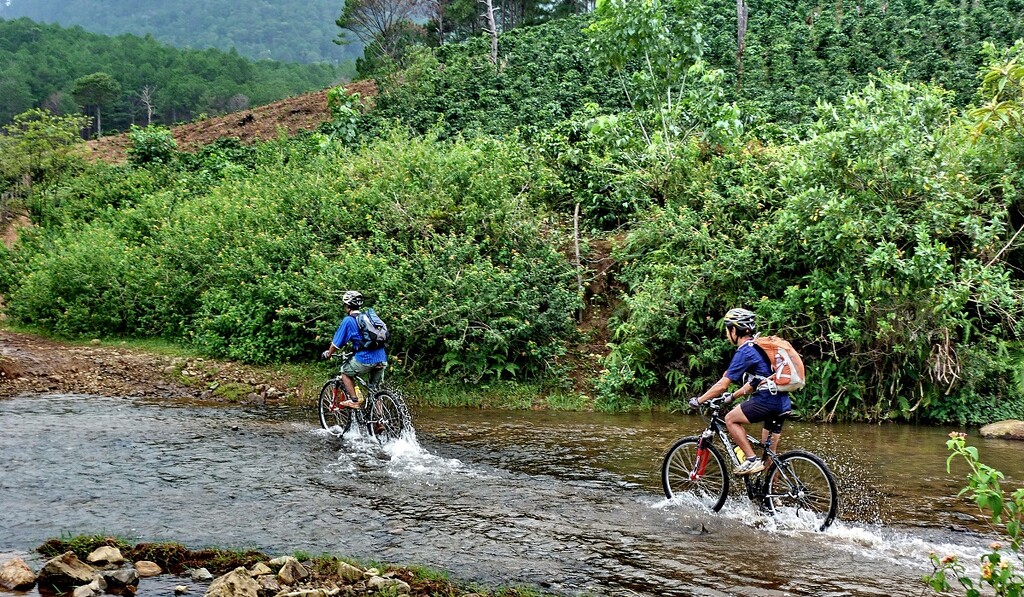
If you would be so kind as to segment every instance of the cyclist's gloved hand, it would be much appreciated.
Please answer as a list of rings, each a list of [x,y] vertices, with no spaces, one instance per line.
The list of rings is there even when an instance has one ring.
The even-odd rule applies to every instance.
[[[328,350],[325,350],[321,355],[322,358],[325,359],[329,359],[331,355],[330,355]]]
[[[732,402],[734,398],[734,397],[733,393],[732,393],[727,392],[722,395],[723,404],[728,404]]]
[[[690,399],[688,403],[691,408],[698,408],[700,405],[699,399],[696,397],[694,397]]]

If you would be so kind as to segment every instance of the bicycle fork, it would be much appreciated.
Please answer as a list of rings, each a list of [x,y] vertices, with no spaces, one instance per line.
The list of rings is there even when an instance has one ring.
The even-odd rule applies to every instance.
[[[700,480],[704,475],[710,454],[709,447],[713,440],[713,434],[711,430],[707,429],[701,435],[697,445],[697,455],[694,467],[689,474],[689,479],[692,481]]]

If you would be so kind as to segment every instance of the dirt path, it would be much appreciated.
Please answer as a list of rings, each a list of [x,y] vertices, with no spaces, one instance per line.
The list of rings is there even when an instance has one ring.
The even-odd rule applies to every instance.
[[[76,393],[106,396],[152,396],[172,398],[195,398],[240,402],[289,401],[301,399],[307,389],[282,373],[227,362],[155,354],[116,345],[105,345],[97,341],[85,346],[62,343],[32,335],[0,330],[0,398],[29,393]]]

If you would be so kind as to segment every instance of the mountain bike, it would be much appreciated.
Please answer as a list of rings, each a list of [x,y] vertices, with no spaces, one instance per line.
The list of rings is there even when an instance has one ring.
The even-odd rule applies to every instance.
[[[345,389],[340,372],[330,378],[321,389],[317,402],[318,417],[321,425],[329,434],[340,437],[355,427],[364,430],[370,436],[382,443],[398,439],[404,431],[412,429],[411,415],[399,391],[395,388],[385,385],[382,379],[377,383],[369,383],[366,376],[354,376],[353,381],[357,396],[350,396]],[[343,363],[351,357],[351,353],[341,353],[340,357]],[[341,404],[348,401],[358,401],[358,408]]]
[[[760,451],[765,467],[762,472],[742,477],[747,497],[764,512],[771,514],[788,512],[815,525],[822,532],[834,522],[838,508],[838,490],[834,476],[826,464],[815,454],[802,450],[792,450],[778,455],[772,450],[770,441],[763,443],[752,436],[747,436],[756,453]],[[662,466],[662,482],[665,495],[670,499],[678,495],[689,494],[713,512],[718,512],[723,506],[729,494],[730,476],[722,451],[714,443],[717,437],[735,468],[741,461],[727,431],[722,412],[732,397],[729,393],[723,396],[706,402],[708,426],[699,436],[687,436],[676,441],[665,455]]]

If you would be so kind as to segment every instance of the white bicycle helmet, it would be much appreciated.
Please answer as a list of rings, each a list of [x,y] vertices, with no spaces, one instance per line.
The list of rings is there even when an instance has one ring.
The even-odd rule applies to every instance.
[[[752,333],[756,330],[756,314],[746,309],[740,308],[729,309],[723,319],[727,327],[734,327],[743,332]]]
[[[354,309],[358,309],[363,305],[364,299],[363,295],[359,291],[349,290],[344,293],[342,301],[344,305]]]

